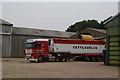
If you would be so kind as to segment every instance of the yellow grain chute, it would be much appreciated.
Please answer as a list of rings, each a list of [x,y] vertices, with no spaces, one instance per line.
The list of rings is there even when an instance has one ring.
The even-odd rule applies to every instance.
[[[82,36],[82,40],[94,40],[93,36],[89,35],[83,35],[82,33],[81,38]]]

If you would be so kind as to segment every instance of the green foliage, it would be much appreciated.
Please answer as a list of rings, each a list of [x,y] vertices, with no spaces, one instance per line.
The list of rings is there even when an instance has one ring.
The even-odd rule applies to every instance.
[[[103,24],[104,23],[98,23],[98,21],[93,19],[94,20],[87,20],[89,21],[84,20],[79,22],[77,22],[74,24],[70,26],[69,25],[69,29],[68,27],[66,31],[69,32],[77,32],[78,31],[79,32],[84,29],[88,27],[100,29],[106,29]]]

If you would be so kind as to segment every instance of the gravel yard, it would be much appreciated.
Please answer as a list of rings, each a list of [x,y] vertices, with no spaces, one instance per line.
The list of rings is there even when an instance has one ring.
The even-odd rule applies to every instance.
[[[77,61],[61,62],[50,62],[36,63],[32,63],[26,62],[24,58],[3,58],[2,61],[2,71],[3,69],[2,76],[4,78],[118,78],[118,67],[109,66],[105,66],[104,67],[103,62],[91,62]]]

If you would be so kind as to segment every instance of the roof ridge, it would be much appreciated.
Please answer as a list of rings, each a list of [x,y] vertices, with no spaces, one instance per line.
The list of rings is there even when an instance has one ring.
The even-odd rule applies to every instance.
[[[108,23],[115,18],[120,15],[120,12],[117,13],[117,14],[113,16],[109,19],[102,24],[107,24]]]
[[[13,34],[27,35],[31,35],[42,36],[49,36],[53,37],[51,36],[56,37],[69,37],[75,34],[77,33],[70,32],[58,31],[49,30],[45,30],[41,29],[43,30],[39,29],[35,29],[33,28],[32,30],[32,28],[18,27],[13,27]]]
[[[22,27],[12,27],[14,28],[18,28],[27,29],[38,30],[38,31],[41,30],[45,31],[49,31],[62,32],[70,33],[74,33],[76,32],[71,32],[61,31],[53,30],[41,29],[32,28]]]
[[[5,20],[1,19],[0,20],[0,24],[3,25],[13,26],[13,24]]]

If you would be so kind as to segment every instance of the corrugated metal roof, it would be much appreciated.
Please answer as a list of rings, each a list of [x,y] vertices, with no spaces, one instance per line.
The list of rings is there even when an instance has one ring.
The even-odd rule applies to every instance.
[[[57,37],[69,37],[77,33],[69,32],[59,31],[49,30],[37,29],[29,28],[17,27],[13,27],[13,34],[17,34],[26,35],[30,35],[43,36]]]
[[[117,14],[109,19],[102,24],[107,24],[108,23],[112,20],[114,19],[120,15],[120,12],[117,13]]]
[[[4,20],[0,19],[0,25],[6,25],[11,26],[14,25]]]
[[[106,30],[102,29],[98,29],[92,28],[88,28],[88,29],[97,31],[103,33],[107,34],[106,33]]]
[[[106,39],[106,37],[96,37],[93,39],[98,40]]]

